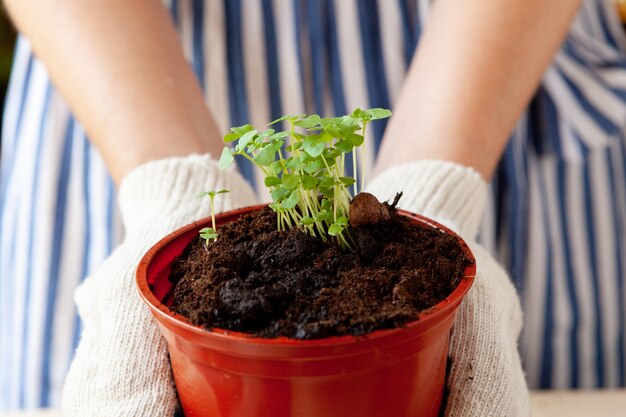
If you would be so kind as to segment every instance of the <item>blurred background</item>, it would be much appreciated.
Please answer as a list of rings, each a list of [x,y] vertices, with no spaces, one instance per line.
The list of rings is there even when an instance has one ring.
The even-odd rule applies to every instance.
[[[15,41],[15,32],[13,26],[9,21],[3,7],[0,6],[0,113],[1,115],[4,105],[4,101],[9,76],[13,53],[13,48]],[[0,119],[0,128],[2,123],[1,118]]]

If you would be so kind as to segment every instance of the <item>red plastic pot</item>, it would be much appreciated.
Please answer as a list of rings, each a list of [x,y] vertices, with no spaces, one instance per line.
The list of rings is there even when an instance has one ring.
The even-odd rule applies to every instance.
[[[164,238],[146,253],[137,269],[137,281],[141,295],[155,317],[168,345],[175,382],[184,413],[188,417],[433,417],[439,416],[445,380],[449,333],[458,306],[474,280],[476,264],[469,265],[457,288],[445,299],[435,306],[423,312],[404,328],[376,331],[364,336],[346,336],[304,341],[285,338],[263,339],[241,333],[219,329],[209,331],[191,324],[183,317],[168,308],[172,286],[168,279],[171,264],[201,228],[210,226],[210,218],[186,226]],[[256,206],[224,213],[216,217],[218,224],[234,221],[242,215],[263,206]],[[406,212],[401,212],[415,221],[417,227],[433,227],[452,234],[448,229],[424,217]],[[467,245],[458,238],[469,257],[473,257]]]

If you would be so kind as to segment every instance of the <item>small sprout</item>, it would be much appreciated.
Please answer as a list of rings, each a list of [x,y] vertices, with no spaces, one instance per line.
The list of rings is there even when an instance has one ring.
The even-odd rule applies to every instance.
[[[345,226],[346,225],[340,225],[336,223],[334,223],[329,227],[328,232],[328,234],[332,236],[336,236],[338,235],[344,230]]]
[[[348,224],[348,219],[344,216],[340,216],[329,228],[329,234],[333,236],[335,236],[339,234],[346,228]]]
[[[282,182],[283,181],[279,178],[275,176],[267,176],[269,177],[265,177],[264,182],[265,186],[268,187],[273,187],[281,184]]]
[[[218,191],[213,191],[203,192],[198,195],[198,197],[202,197],[207,196],[210,198],[210,207],[212,223],[212,228],[205,228],[201,229],[199,233],[201,238],[205,239],[205,249],[211,240],[217,240],[218,234],[216,230],[215,216],[214,207],[214,200],[217,195],[227,193],[230,191],[223,189]]]
[[[294,123],[296,124],[294,125],[307,129],[316,127],[321,121],[321,120],[320,116],[316,115],[311,115]]]
[[[208,228],[205,228],[201,229],[199,233],[201,238],[202,238],[206,241],[204,242],[208,242],[211,240],[217,240],[218,235],[215,229],[206,227]]]

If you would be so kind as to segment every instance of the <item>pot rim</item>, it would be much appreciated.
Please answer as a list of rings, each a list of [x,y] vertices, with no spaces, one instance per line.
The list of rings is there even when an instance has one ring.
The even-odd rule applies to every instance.
[[[136,272],[136,283],[141,297],[153,313],[158,316],[164,322],[202,337],[210,336],[223,341],[236,341],[254,344],[290,347],[296,346],[309,347],[335,346],[345,344],[351,344],[356,341],[375,340],[408,330],[417,331],[421,328],[427,328],[431,322],[436,322],[443,317],[452,313],[470,288],[476,276],[476,263],[475,258],[466,242],[457,234],[448,228],[431,219],[421,215],[398,209],[399,214],[415,219],[417,223],[440,230],[455,237],[458,241],[470,262],[465,269],[464,275],[455,289],[445,298],[437,304],[417,314],[417,318],[398,328],[377,330],[360,336],[349,335],[335,336],[317,339],[294,339],[283,336],[275,338],[265,338],[246,333],[220,328],[207,329],[190,323],[185,317],[173,311],[155,296],[147,280],[148,270],[152,261],[160,251],[181,235],[202,227],[211,222],[211,217],[204,218],[177,229],[160,240],[149,249],[141,259]],[[225,217],[235,217],[264,208],[268,204],[262,204],[228,211],[216,215],[216,222]]]

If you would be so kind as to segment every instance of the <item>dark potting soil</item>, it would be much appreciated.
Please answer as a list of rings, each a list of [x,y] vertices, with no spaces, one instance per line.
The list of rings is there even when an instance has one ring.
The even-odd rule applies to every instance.
[[[310,339],[341,335],[362,335],[375,330],[398,327],[416,318],[417,313],[438,303],[452,291],[462,277],[468,261],[455,238],[436,230],[414,226],[391,207],[392,219],[351,229],[357,249],[355,253],[345,252],[334,244],[326,243],[296,229],[280,232],[276,230],[276,213],[268,208],[218,228],[219,238],[206,249],[200,237],[194,240],[172,266],[170,280],[176,284],[173,309],[194,323],[209,329],[214,327],[249,333],[263,337],[285,336],[300,339]]]

